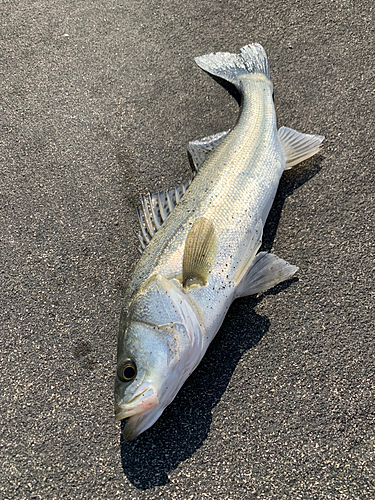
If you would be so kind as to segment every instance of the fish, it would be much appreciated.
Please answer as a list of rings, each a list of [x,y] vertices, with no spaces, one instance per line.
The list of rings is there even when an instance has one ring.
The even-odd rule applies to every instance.
[[[297,267],[271,253],[259,251],[264,227],[283,172],[319,152],[324,136],[301,133],[286,127],[277,128],[269,63],[264,49],[259,43],[245,45],[238,54],[219,52],[195,58],[195,62],[206,72],[233,84],[242,96],[241,113],[233,129],[190,142],[188,148],[194,168],[193,177],[175,188],[141,197],[141,208],[136,209],[141,228],[137,234],[141,256],[128,287],[121,312],[118,339],[115,390],[115,420],[126,420],[123,433],[125,441],[131,441],[153,425],[172,401],[186,380],[198,365],[219,329],[232,303],[236,298],[262,293],[295,274]]]

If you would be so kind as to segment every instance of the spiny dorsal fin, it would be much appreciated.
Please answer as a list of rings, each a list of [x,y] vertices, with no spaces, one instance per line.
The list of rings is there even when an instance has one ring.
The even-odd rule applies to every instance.
[[[188,151],[192,158],[195,169],[198,170],[205,160],[208,154],[216,149],[222,142],[231,130],[227,130],[198,140],[189,142]]]
[[[287,127],[280,127],[278,132],[280,141],[282,145],[286,159],[285,171],[289,169],[319,152],[321,143],[324,139],[324,136],[307,134],[301,133]]]
[[[183,260],[183,286],[189,286],[193,284],[205,285],[209,276],[216,254],[216,239],[213,222],[207,219],[202,217],[194,222],[186,239]]]
[[[141,254],[146,246],[180,200],[188,188],[192,180],[191,178],[189,180],[176,187],[165,192],[159,192],[156,194],[149,193],[148,196],[141,195],[141,209],[137,208],[137,214],[140,225],[141,231],[135,232],[140,242],[140,246],[136,245],[137,248]]]

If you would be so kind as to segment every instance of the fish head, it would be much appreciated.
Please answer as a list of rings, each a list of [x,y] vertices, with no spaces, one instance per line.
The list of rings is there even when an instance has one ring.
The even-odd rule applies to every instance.
[[[125,311],[120,326],[117,368],[115,387],[115,408],[116,420],[128,419],[124,431],[124,439],[132,440],[155,423],[165,408],[174,398],[182,384],[198,363],[202,334],[200,325],[195,312],[187,296],[179,286],[158,273],[151,277],[134,295]]]

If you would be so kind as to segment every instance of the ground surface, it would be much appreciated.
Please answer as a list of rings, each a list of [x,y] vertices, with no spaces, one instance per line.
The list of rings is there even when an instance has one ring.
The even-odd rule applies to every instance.
[[[374,10],[370,1],[178,1],[4,1],[1,8],[0,225],[1,316],[0,353],[1,372],[0,489],[1,499],[233,499],[374,499],[375,480],[374,349],[374,66]],[[300,268],[297,278],[258,298],[244,298],[234,304],[206,357],[157,424],[132,444],[123,443],[113,416],[113,389],[117,332],[122,296],[138,258],[133,231],[137,226],[134,208],[142,191],[170,188],[191,174],[186,152],[187,141],[227,129],[235,123],[239,105],[225,89],[194,65],[193,57],[213,51],[234,51],[255,40],[263,44],[269,56],[279,125],[327,136],[322,155],[285,174],[265,232],[264,247]]]

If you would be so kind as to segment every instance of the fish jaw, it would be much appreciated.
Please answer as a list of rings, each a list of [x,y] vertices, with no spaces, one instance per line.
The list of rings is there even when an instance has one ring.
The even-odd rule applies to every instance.
[[[131,417],[135,415],[143,414],[159,404],[159,399],[156,391],[154,387],[148,382],[144,382],[137,390],[133,395],[131,399],[125,403],[120,403],[117,407],[115,411],[115,415],[116,421]]]
[[[129,418],[125,425],[123,432],[123,437],[125,441],[130,442],[128,441],[132,441],[144,430],[139,430],[137,429],[138,425],[141,421],[142,415],[136,415],[134,416]]]
[[[137,414],[133,416],[128,419],[123,430],[123,437],[125,441],[132,441],[145,431],[151,427],[159,418],[165,409],[164,405],[159,404],[159,405],[146,412],[141,414]]]

